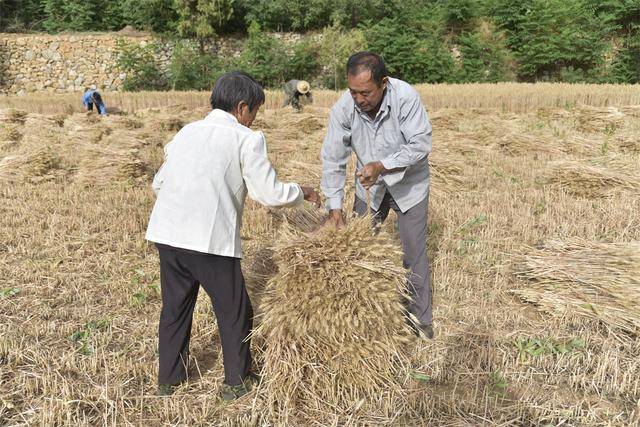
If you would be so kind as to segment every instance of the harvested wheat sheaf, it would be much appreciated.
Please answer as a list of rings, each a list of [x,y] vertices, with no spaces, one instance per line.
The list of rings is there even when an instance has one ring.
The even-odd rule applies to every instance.
[[[262,354],[263,380],[260,390],[264,412],[276,424],[314,420],[318,423],[347,419],[380,423],[391,420],[403,410],[402,387],[405,380],[407,361],[405,349],[409,336],[403,315],[404,282],[405,271],[402,267],[400,250],[386,233],[373,234],[370,218],[352,219],[343,231],[325,227],[314,233],[301,232],[295,225],[310,230],[314,224],[314,216],[297,213],[296,217],[288,218],[274,247],[273,257],[279,271],[268,284],[261,303],[262,321],[254,333],[266,343]]]
[[[114,184],[128,183],[144,175],[145,169],[143,162],[138,157],[138,149],[112,149],[108,148],[94,147],[85,151],[80,163],[76,180],[80,185],[87,186],[106,186]]]
[[[0,112],[0,122],[14,123],[19,124],[24,124],[28,113],[26,111],[17,109],[10,108]]]
[[[589,163],[577,160],[563,160],[551,163],[546,173],[548,183],[557,185],[575,195],[586,197],[606,197],[621,191],[640,192],[640,174],[636,165],[627,159],[612,157],[594,159]]]
[[[520,297],[539,306],[546,311],[563,315],[577,314],[598,319],[605,323],[634,334],[640,333],[640,242],[618,243],[606,243],[574,238],[567,240],[550,240],[540,249],[535,249],[518,258],[518,265],[515,273],[518,277],[533,281],[531,286],[512,290]]]
[[[50,173],[58,167],[59,159],[50,147],[43,147],[26,153],[4,157],[0,162],[0,180],[13,181],[32,182],[43,181],[54,176]]]

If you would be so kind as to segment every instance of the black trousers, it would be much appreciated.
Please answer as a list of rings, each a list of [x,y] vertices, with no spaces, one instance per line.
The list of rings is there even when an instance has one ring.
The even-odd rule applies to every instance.
[[[223,354],[225,382],[230,385],[239,385],[248,374],[251,366],[250,344],[247,338],[252,326],[253,311],[246,289],[239,258],[227,257],[185,250],[157,243],[160,259],[162,306],[159,325],[159,383],[174,385],[186,380],[188,355],[193,313],[200,284],[204,288],[211,299],[219,328]]]

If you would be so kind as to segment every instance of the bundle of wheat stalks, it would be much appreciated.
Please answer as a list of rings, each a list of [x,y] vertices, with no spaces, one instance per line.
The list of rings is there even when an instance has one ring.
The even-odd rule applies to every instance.
[[[46,146],[25,153],[3,157],[0,161],[0,180],[15,181],[28,181],[35,182],[47,179],[51,177],[50,172],[57,168],[59,158],[55,154],[51,147]]]
[[[279,240],[275,243],[273,257],[279,271],[268,284],[261,305],[261,322],[253,334],[266,344],[262,354],[263,378],[260,393],[265,415],[277,424],[294,422],[341,423],[348,419],[380,423],[391,419],[402,410],[402,385],[405,380],[407,360],[404,348],[410,336],[403,315],[404,281],[405,271],[402,267],[400,250],[387,233],[373,234],[370,218],[352,219],[345,229],[323,228],[314,233],[306,233],[290,223],[297,223],[307,230],[312,229],[313,216],[303,215],[284,223]]]
[[[622,190],[633,192],[640,192],[640,175],[637,162],[633,163],[629,159],[612,157],[608,158],[593,159],[590,163],[576,160],[563,160],[551,163],[547,175],[547,181],[552,184],[556,184],[575,195],[589,197],[605,197]]]
[[[640,242],[618,243],[604,243],[575,238],[567,240],[550,240],[542,248],[533,250],[519,258],[516,276],[535,282],[530,287],[513,290],[514,293],[550,312],[565,315],[578,314],[598,319],[610,325],[635,334],[640,333]]]

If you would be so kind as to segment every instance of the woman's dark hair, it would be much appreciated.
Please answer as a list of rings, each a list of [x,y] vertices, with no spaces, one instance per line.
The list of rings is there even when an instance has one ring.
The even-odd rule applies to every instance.
[[[252,112],[255,108],[263,104],[265,100],[264,90],[256,80],[247,73],[240,71],[233,71],[224,74],[215,81],[211,94],[210,101],[212,109],[220,109],[227,112],[233,112],[239,103],[244,101]]]
[[[378,55],[374,53],[365,51],[352,54],[347,61],[347,74],[354,76],[365,70],[370,70],[373,81],[379,86],[383,83],[383,78],[389,76],[383,59]]]

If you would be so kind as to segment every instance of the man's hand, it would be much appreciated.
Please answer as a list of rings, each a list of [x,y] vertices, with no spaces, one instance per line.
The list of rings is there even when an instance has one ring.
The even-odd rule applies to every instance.
[[[343,228],[346,225],[345,222],[343,214],[342,209],[332,209],[329,213],[329,217],[327,218],[326,225],[332,225],[339,229]]]
[[[321,205],[321,200],[320,196],[313,187],[307,186],[300,186],[302,190],[304,198],[304,200],[308,201],[315,204],[316,208],[319,208]]]
[[[368,190],[371,187],[377,182],[379,176],[386,171],[385,167],[383,165],[380,161],[375,161],[366,164],[361,170],[356,173],[359,178],[360,182],[364,188]]]

